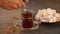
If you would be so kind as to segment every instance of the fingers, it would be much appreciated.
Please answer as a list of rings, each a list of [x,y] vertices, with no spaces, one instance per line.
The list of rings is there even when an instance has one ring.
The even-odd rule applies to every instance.
[[[5,4],[1,5],[4,7],[2,8],[11,9],[9,10],[13,9],[17,9],[18,8],[17,4],[7,4],[3,5]]]
[[[23,8],[24,7],[25,8],[26,7],[24,2],[21,0],[19,0],[19,4],[18,2],[17,4],[19,8]]]
[[[11,2],[12,6],[14,4],[17,4],[11,7],[15,8],[19,8],[26,7],[24,2],[21,0],[16,1],[18,0],[13,1],[15,2]]]
[[[22,0],[2,0],[2,2],[0,2],[0,6],[1,6],[7,9],[15,9],[19,8],[26,7],[25,4]]]
[[[21,3],[19,3],[19,0],[11,0],[11,2],[10,3],[12,8],[16,8],[16,9],[21,7]]]
[[[26,7],[26,5],[24,1],[23,0],[19,0],[23,7]]]
[[[10,4],[12,5],[8,6],[12,8],[15,9],[19,8],[17,4]]]
[[[20,0],[18,4],[17,4],[19,8],[22,8],[22,4]]]
[[[24,0],[17,0],[19,1],[15,0],[14,2],[10,2],[18,5],[16,6],[19,8],[26,7],[25,4],[26,3],[22,1]],[[13,1],[14,0],[12,0],[12,1]]]
[[[8,3],[19,3],[19,0],[7,0]]]
[[[25,2],[22,1],[22,2],[23,7],[27,7],[26,6]]]

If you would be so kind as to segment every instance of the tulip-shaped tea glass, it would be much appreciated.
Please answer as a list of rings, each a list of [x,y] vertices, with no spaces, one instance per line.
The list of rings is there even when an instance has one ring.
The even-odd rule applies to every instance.
[[[39,25],[38,21],[34,20],[33,13],[34,13],[33,10],[29,10],[29,11],[25,9],[23,9],[22,12],[21,16],[22,14],[22,19],[17,21],[17,22],[13,24],[18,28],[21,27],[22,30],[31,29],[29,30],[34,30],[38,28],[39,26]]]

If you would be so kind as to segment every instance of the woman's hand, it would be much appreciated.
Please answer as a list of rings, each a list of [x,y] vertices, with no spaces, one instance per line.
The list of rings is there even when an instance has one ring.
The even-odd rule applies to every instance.
[[[11,9],[15,9],[23,7],[26,7],[24,2],[22,1],[24,0],[0,0],[0,6],[4,7],[2,8]]]

